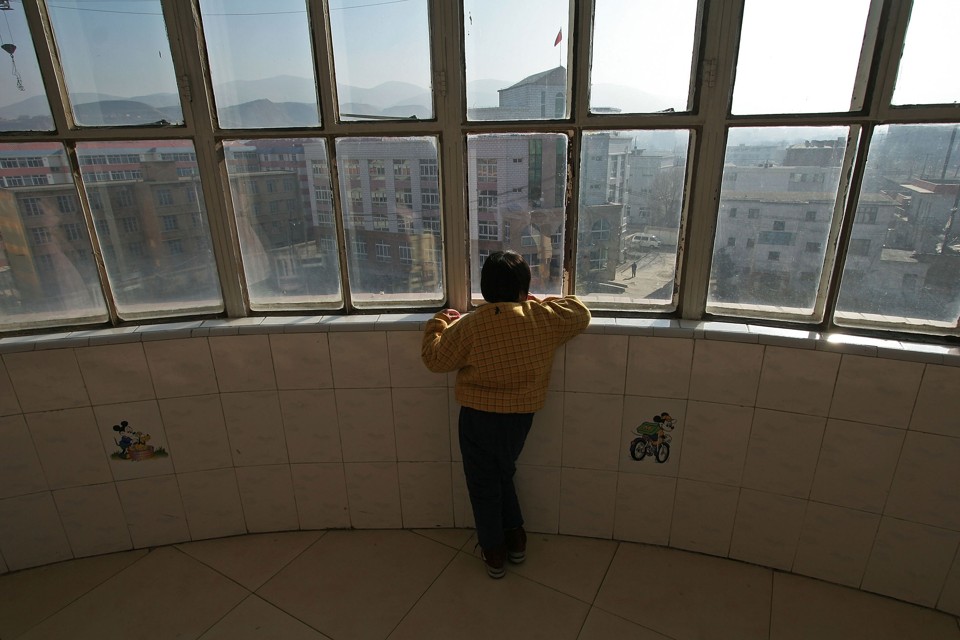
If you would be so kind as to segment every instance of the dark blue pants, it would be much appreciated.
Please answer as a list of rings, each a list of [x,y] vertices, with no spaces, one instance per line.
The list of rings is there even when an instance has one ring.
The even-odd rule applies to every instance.
[[[521,452],[532,424],[534,413],[498,413],[486,412],[462,406],[459,417],[459,438],[465,476],[474,516],[479,545],[484,549],[492,549],[504,544],[504,530],[516,528],[524,523],[513,480],[516,469],[515,463]]]

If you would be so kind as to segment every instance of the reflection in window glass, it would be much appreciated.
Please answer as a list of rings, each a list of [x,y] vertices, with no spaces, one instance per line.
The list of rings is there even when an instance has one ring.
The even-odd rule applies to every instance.
[[[320,125],[311,44],[304,0],[272,0],[266,12],[264,3],[256,0],[201,0],[201,12],[219,125],[224,128],[314,127]],[[266,33],[283,34],[283,38],[262,36]]]
[[[735,128],[729,132],[706,311],[744,317],[809,317],[813,314],[837,195],[848,132],[846,128]]]
[[[0,25],[0,96],[0,131],[52,131],[54,126],[34,47],[21,4],[12,4],[2,11],[3,21]]]
[[[649,0],[626,2],[615,0],[602,0],[596,3],[591,68],[590,110],[595,113],[626,112],[687,111],[697,12],[697,0]],[[638,38],[638,29],[644,34]]]
[[[565,208],[567,137],[559,134],[487,134],[467,136],[468,181],[472,296],[475,302],[483,301],[480,289],[480,269],[484,258],[492,252],[511,249],[522,255],[530,266],[532,273],[530,293],[539,296],[561,294]]]
[[[463,0],[466,91],[469,120],[506,120],[563,119],[569,116],[569,81],[567,70],[570,43],[569,0],[544,0],[517,2],[506,0]]]
[[[428,0],[407,0],[400,2],[357,3],[350,0],[331,0],[329,4],[330,25],[332,38],[340,120],[429,119],[434,117],[431,70]]]
[[[89,236],[66,155],[62,146],[56,143],[0,144],[0,320],[0,329],[10,329],[105,321],[107,316]]]
[[[335,142],[342,198],[351,298],[357,308],[400,306],[426,306],[444,300],[441,225],[442,215],[439,193],[437,139],[430,137],[365,138],[341,138]]]
[[[576,293],[593,307],[616,308],[641,305],[672,308],[689,136],[689,131],[601,131],[584,134],[582,142],[580,200],[578,228]]]
[[[849,111],[860,58],[869,0],[813,0],[793,1],[747,0],[745,4],[732,107],[733,114],[784,113],[800,113]]]
[[[956,69],[956,47],[957,27],[960,23],[960,4],[953,0],[913,0],[910,19],[899,67],[892,103],[896,105],[919,104],[948,104],[960,102],[960,76]]]
[[[59,0],[48,5],[75,119],[82,126],[145,125],[167,123],[184,124],[160,0],[147,0],[100,3],[81,0]]]
[[[223,306],[199,177],[196,172],[196,156],[192,142],[183,140],[154,140],[131,142],[100,142],[78,143],[77,150],[84,185],[90,201],[97,236],[119,315],[125,320],[221,311]]]
[[[944,125],[892,125],[878,127],[873,134],[856,214],[843,270],[835,320],[839,324],[867,326],[876,324],[899,325],[903,328],[956,328],[960,312],[960,222],[957,211],[960,200],[960,124]]]
[[[324,140],[257,139],[246,141],[225,141],[224,151],[242,255],[243,265],[251,308],[258,310],[305,307],[318,308],[340,308],[342,304],[331,185],[326,144]]]

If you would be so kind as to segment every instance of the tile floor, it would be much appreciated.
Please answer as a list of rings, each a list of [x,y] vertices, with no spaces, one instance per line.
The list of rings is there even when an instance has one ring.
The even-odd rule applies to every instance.
[[[243,640],[256,638],[356,640],[534,638],[597,640],[714,639],[870,638],[960,640],[960,626],[953,616],[832,584],[733,561],[666,548],[578,537],[530,534],[527,563],[510,568],[504,580],[489,580],[474,552],[474,537],[469,530],[438,529],[434,530],[343,530],[249,535],[105,555],[60,563],[0,576],[0,638],[149,639],[187,638]]]

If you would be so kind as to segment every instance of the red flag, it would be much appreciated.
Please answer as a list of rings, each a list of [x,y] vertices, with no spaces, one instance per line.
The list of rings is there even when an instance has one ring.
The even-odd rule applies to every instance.
[[[555,40],[554,46],[556,46],[561,42],[562,38],[562,28],[558,33]]]

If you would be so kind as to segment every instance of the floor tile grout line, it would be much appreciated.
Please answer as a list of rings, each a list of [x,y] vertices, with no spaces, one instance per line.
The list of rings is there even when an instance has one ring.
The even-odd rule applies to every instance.
[[[34,624],[25,630],[16,637],[21,637],[75,603],[109,581],[141,561],[148,556],[153,549],[149,548],[147,549],[132,549],[121,552],[112,552],[95,556],[90,556],[78,558],[72,558],[61,563],[56,563],[49,565],[41,565],[38,567],[30,567],[19,571],[28,571],[35,568],[51,567],[98,557],[104,557],[120,553],[136,553],[140,551],[147,551],[138,558],[95,584],[46,616],[39,620]],[[14,573],[2,574],[5,575],[15,575]]]

